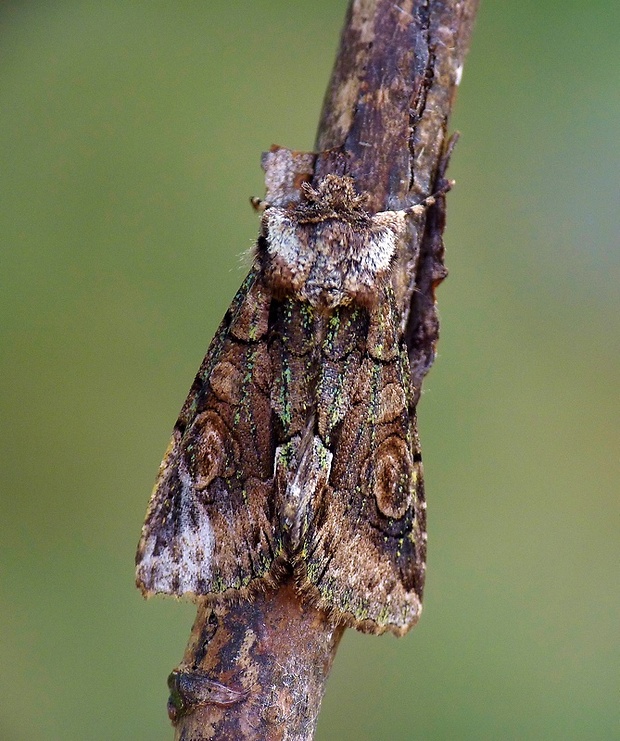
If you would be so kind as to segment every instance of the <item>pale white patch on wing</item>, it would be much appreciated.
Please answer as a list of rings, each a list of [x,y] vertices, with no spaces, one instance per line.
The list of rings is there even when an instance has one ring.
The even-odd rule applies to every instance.
[[[375,287],[377,278],[389,271],[398,243],[401,233],[401,227],[404,228],[404,219],[400,217],[399,212],[381,212],[373,217],[373,228],[368,231],[368,240],[363,248],[353,255],[347,271],[344,287],[346,291],[353,294]]]
[[[215,543],[215,537],[212,525],[204,509],[196,503],[189,474],[181,468],[178,475],[182,485],[181,505],[175,514],[176,520],[172,536],[169,542],[155,553],[157,542],[157,532],[150,534],[144,543],[144,554],[137,570],[138,579],[145,585],[149,593],[173,594],[179,596],[186,594],[203,594],[208,590],[212,575],[212,562]]]
[[[396,248],[397,239],[395,234],[390,227],[378,233],[371,233],[367,251],[363,254],[359,264],[361,269],[369,273],[378,274],[388,270]]]
[[[293,545],[298,545],[303,535],[305,516],[310,506],[310,502],[328,482],[333,455],[323,444],[318,436],[312,435],[310,426],[302,438],[298,439],[296,456],[297,462],[295,467],[288,472],[283,515],[287,527],[291,533]],[[276,467],[278,466],[281,448],[277,448],[275,457]]]
[[[300,262],[304,262],[303,248],[299,238],[295,224],[283,210],[276,208],[269,208],[263,218],[267,226],[268,255],[273,258],[278,258],[292,269],[300,269]]]
[[[267,245],[267,257],[266,276],[275,286],[288,292],[302,294],[315,257],[313,251],[308,249],[308,245],[301,232],[296,221],[284,210],[277,208],[269,208],[263,216],[263,225],[265,229]]]

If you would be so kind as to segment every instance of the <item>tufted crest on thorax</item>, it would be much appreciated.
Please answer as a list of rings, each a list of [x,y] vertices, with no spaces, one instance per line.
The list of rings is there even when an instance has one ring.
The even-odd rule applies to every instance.
[[[302,185],[304,201],[289,208],[270,207],[265,210],[257,252],[266,276],[275,294],[294,295],[318,308],[328,309],[353,303],[365,305],[377,295],[376,286],[388,278],[399,241],[405,229],[405,218],[402,211],[385,211],[372,215],[366,210],[367,194],[356,194],[352,178],[345,176],[327,175],[318,185],[316,189],[307,184]]]

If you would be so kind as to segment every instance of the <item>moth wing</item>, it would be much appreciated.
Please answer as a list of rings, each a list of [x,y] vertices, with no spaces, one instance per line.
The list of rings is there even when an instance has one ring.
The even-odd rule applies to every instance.
[[[259,273],[254,269],[238,291],[210,346],[178,419],[149,503],[136,558],[136,582],[145,595],[156,593],[204,595],[235,590],[243,591],[274,579],[272,570],[281,550],[273,507],[273,459],[275,447],[272,434],[270,397],[271,373],[267,343],[270,297],[262,284]]]
[[[297,563],[302,587],[316,603],[363,632],[379,633],[389,630],[400,635],[414,625],[420,614],[425,568],[426,546],[425,505],[421,457],[406,348],[399,336],[393,297],[389,293],[368,316],[361,310],[340,309],[332,331],[323,345],[323,367],[319,390],[319,434],[333,455],[328,483],[316,496],[308,514],[305,547]]]

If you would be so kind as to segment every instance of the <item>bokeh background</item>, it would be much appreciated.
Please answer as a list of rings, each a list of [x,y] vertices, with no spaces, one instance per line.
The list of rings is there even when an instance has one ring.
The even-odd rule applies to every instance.
[[[151,487],[174,420],[214,331],[243,275],[257,227],[247,196],[264,193],[259,155],[273,143],[310,150],[345,11],[346,0],[222,2],[25,1],[0,4],[0,629],[0,738],[10,741],[172,739],[166,712],[166,676],[181,658],[194,614],[193,606],[161,598],[145,603],[133,586],[134,551]],[[438,292],[443,325],[438,362],[427,380],[420,413],[429,505],[430,543],[425,612],[419,626],[403,640],[346,634],[329,681],[319,724],[318,739],[620,739],[618,476],[620,100],[618,82],[620,10],[617,1],[495,0],[482,5],[453,120],[462,135],[449,173],[459,182],[449,197],[447,256],[450,276]]]

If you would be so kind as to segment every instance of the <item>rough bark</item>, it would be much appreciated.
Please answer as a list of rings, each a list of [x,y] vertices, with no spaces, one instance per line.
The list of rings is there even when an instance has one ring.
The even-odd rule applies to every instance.
[[[333,173],[353,175],[358,190],[370,193],[372,211],[412,205],[441,186],[448,157],[447,123],[472,29],[478,0],[409,0],[398,5],[384,0],[354,0],[349,7],[336,63],[323,108],[314,156],[275,148],[264,157],[268,200],[274,203],[295,199],[300,182]],[[183,661],[170,676],[169,713],[175,727],[177,741],[208,739],[306,740],[313,736],[325,684],[344,627],[332,623],[328,615],[303,601],[289,581],[278,588],[257,594],[252,601],[227,602],[216,607],[201,603]],[[398,289],[416,390],[433,361],[438,330],[433,290],[446,274],[443,261],[444,198],[422,220],[414,222],[410,232],[411,254],[403,258]]]
[[[302,604],[293,586],[287,584],[277,589],[264,592],[252,602],[244,601],[212,609],[204,604],[200,606],[183,662],[168,678],[171,694],[168,707],[170,716],[176,726],[176,739],[186,741],[200,739],[312,739],[325,683],[340,639],[344,629],[331,623],[324,613]]]

